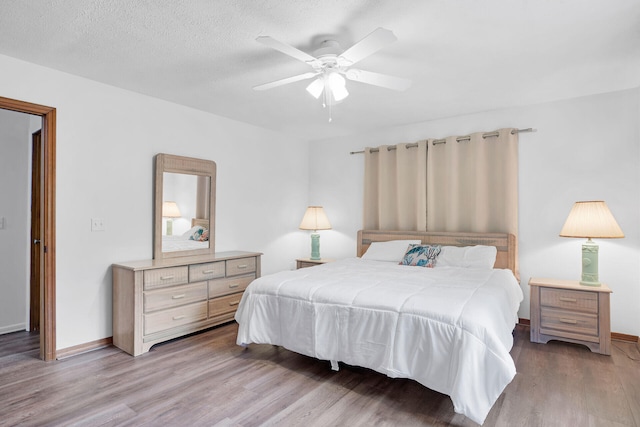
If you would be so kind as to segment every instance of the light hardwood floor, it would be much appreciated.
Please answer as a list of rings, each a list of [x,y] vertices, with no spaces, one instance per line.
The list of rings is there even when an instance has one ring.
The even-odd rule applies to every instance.
[[[455,413],[448,397],[429,390],[411,380],[391,379],[369,370],[341,365],[339,373],[331,371],[329,363],[302,356],[271,345],[251,345],[247,350],[235,345],[236,324],[229,324],[194,335],[155,346],[149,353],[134,358],[113,346],[53,362],[38,361],[37,337],[24,332],[0,336],[0,425],[55,426],[297,426],[473,426],[477,424]],[[519,373],[497,401],[485,422],[485,426],[640,426],[640,354],[635,344],[615,341],[611,357],[592,353],[584,347],[564,343],[534,344],[529,342],[529,328],[519,325],[515,332],[515,344],[512,353]]]

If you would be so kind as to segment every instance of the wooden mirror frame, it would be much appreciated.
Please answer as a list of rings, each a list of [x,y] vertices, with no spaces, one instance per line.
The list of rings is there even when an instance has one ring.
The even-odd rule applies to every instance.
[[[179,156],[161,153],[156,155],[155,160],[155,182],[154,205],[154,259],[176,258],[180,257],[202,255],[213,255],[215,252],[215,213],[216,179],[216,165],[214,161]],[[209,248],[169,252],[162,252],[162,209],[163,199],[164,177],[164,172],[203,176],[210,177],[209,205]]]

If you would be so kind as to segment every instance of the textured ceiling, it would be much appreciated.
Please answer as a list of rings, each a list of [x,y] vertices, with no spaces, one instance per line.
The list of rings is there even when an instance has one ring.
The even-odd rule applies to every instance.
[[[31,62],[248,123],[300,136],[312,140],[491,109],[556,100],[640,86],[640,0],[324,0],[213,0],[82,0],[0,0],[0,53]],[[309,71],[307,65],[257,43],[254,38],[265,34],[312,54],[322,39],[335,39],[346,49],[379,26],[392,30],[399,40],[358,63],[358,68],[411,79],[414,85],[404,93],[348,81],[349,98],[333,108],[333,123],[328,122],[328,112],[304,90],[308,82],[303,81],[261,92],[252,90],[253,86]]]

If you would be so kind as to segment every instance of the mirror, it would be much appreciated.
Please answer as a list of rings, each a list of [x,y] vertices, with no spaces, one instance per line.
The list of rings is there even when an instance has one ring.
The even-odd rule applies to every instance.
[[[212,161],[165,154],[157,154],[155,161],[154,235],[154,258],[159,259],[198,255],[215,254],[215,208],[216,164]]]

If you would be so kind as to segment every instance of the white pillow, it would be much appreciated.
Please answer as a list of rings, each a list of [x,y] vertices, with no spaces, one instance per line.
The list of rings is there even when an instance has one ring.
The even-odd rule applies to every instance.
[[[497,249],[493,246],[488,246],[478,245],[476,246],[457,247],[453,246],[443,246],[440,253],[437,258],[436,267],[456,267],[493,269],[497,254]]]
[[[386,261],[398,263],[402,260],[410,244],[421,244],[421,240],[392,240],[394,241],[378,242],[372,242],[366,252],[360,258],[365,259],[379,261]]]
[[[200,230],[204,230],[204,227],[200,226],[201,225],[197,225],[195,226],[194,226],[181,235],[187,239],[188,239],[195,233]]]

